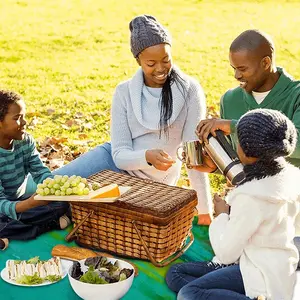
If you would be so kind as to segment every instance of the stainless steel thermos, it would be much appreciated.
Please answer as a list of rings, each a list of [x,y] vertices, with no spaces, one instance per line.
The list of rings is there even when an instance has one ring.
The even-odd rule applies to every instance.
[[[204,149],[215,163],[224,176],[226,176],[229,181],[234,185],[241,183],[245,178],[243,170],[243,166],[238,158],[237,154],[232,148],[228,140],[224,135],[222,131],[218,130],[216,132],[216,137],[209,135],[208,139],[209,143],[204,145]]]

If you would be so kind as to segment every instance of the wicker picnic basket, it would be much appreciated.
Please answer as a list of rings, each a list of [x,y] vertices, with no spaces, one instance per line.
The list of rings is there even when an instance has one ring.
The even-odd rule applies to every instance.
[[[108,184],[115,183],[121,186],[128,186],[132,188],[112,203],[70,202],[74,227],[70,234],[65,238],[70,241],[76,233],[76,242],[84,247],[108,251],[118,255],[141,259],[150,260],[155,266],[165,266],[180,256],[192,243],[194,239],[191,232],[192,222],[197,202],[197,195],[195,191],[172,186],[111,171],[105,170],[91,176],[88,180],[92,182],[97,182],[104,186]]]

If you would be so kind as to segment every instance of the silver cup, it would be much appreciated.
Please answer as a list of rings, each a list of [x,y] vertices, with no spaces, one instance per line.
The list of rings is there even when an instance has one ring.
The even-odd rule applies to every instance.
[[[186,142],[181,146],[177,149],[177,155],[178,159],[182,161],[184,163],[189,167],[196,166],[201,166],[203,162],[202,161],[202,147],[201,143],[197,140],[193,140],[195,141],[188,141]],[[179,153],[180,148],[185,153],[185,157],[182,157]]]

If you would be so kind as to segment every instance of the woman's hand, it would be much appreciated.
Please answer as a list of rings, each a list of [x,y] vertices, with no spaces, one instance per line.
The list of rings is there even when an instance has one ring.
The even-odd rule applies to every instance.
[[[153,149],[151,150],[147,150],[146,153],[146,161],[151,164],[157,169],[163,171],[165,171],[169,169],[176,161],[167,153],[163,150],[159,149]]]
[[[216,218],[219,214],[224,213],[229,214],[230,208],[230,207],[225,200],[224,200],[217,194],[215,194],[214,197],[213,201],[214,207],[214,215]]]
[[[197,135],[201,143],[204,142],[204,143],[208,143],[208,135],[211,134],[214,136],[216,135],[215,131],[218,130],[222,130],[225,135],[229,135],[231,132],[230,126],[231,124],[231,120],[213,118],[211,119],[207,119],[200,121],[200,122],[197,127],[196,132]]]

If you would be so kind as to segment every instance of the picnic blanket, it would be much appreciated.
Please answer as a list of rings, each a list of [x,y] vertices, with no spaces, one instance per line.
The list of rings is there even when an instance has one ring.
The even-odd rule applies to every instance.
[[[122,299],[127,300],[137,299],[141,300],[145,299],[164,300],[176,299],[176,294],[169,290],[165,282],[165,276],[169,266],[161,268],[154,267],[150,262],[132,259],[131,261],[135,263],[139,270],[139,275],[134,279],[132,287],[129,291]],[[0,251],[0,271],[5,267],[6,260],[11,259],[28,259],[35,256],[40,256],[41,259],[49,259],[51,256],[51,251],[54,246],[58,244],[65,244],[69,246],[76,246],[75,242],[67,243],[63,240],[69,230],[63,231],[53,231],[39,237],[35,240],[23,242],[21,241],[10,241],[9,247],[4,251]],[[64,279],[56,283],[50,285],[39,287],[21,287],[9,284],[0,279],[0,291],[1,299],[6,300],[51,300],[55,299],[62,300],[76,300],[80,299],[71,288],[67,276]],[[208,226],[196,226],[197,218],[195,218],[192,230],[195,238],[194,242],[187,252],[182,255],[175,263],[199,260],[207,260],[212,258],[213,253],[209,242],[208,233]]]

